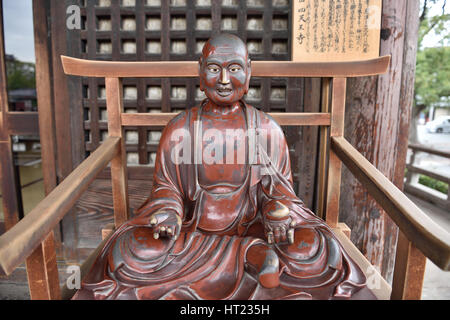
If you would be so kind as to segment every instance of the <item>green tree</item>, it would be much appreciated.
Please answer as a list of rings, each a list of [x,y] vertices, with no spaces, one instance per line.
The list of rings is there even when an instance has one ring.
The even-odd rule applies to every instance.
[[[419,19],[420,24],[419,29],[418,45],[419,49],[422,48],[423,41],[426,36],[433,32],[440,37],[440,43],[443,44],[446,40],[450,39],[450,33],[446,29],[446,22],[450,21],[450,15],[446,13],[447,0],[421,0],[422,8]],[[441,5],[441,13],[437,15],[431,15],[430,11],[432,7],[436,7]]]
[[[24,89],[30,89],[36,87],[35,80],[35,65],[32,63],[19,61],[14,58],[15,57],[7,54],[6,61],[7,83],[7,90]]]
[[[435,103],[444,101],[448,99],[450,103],[450,48],[447,44],[450,39],[450,32],[447,28],[450,20],[450,14],[446,13],[447,0],[421,0],[421,10],[419,18],[419,25],[418,46],[416,67],[414,103],[412,114],[412,120],[410,134],[410,141],[417,142],[416,120],[421,112],[426,112],[431,105]],[[437,40],[437,46],[433,47],[424,47],[423,43],[426,36],[431,35],[432,33]],[[439,7],[440,14],[431,14],[431,10]]]
[[[416,77],[415,86],[415,92],[416,106],[419,107],[425,108],[434,103],[444,100],[450,96],[450,47],[435,47],[425,48],[419,51],[417,55]]]

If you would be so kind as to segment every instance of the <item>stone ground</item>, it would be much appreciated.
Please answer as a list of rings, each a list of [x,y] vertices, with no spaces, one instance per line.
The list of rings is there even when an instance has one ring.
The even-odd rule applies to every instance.
[[[0,296],[1,300],[28,300],[31,298],[30,297],[27,286],[22,284],[22,283],[17,284],[15,283],[0,283]]]

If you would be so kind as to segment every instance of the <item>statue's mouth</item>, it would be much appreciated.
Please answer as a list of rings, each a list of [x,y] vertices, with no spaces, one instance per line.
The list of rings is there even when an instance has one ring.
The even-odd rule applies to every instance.
[[[216,90],[219,95],[224,97],[230,95],[232,92],[232,88],[228,87],[218,87]]]

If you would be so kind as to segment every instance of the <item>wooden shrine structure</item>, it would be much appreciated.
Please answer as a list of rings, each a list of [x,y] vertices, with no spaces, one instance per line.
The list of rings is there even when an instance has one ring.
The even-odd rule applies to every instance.
[[[0,271],[9,275],[17,266],[26,261],[31,297],[35,299],[69,298],[74,293],[66,288],[60,293],[55,246],[55,230],[62,221],[62,241],[74,244],[80,236],[74,228],[79,217],[74,207],[104,205],[84,193],[93,189],[104,190],[98,182],[111,180],[113,210],[97,221],[106,232],[112,217],[116,228],[127,219],[142,199],[132,192],[139,189],[148,192],[149,184],[142,188],[132,180],[149,179],[152,173],[151,160],[157,144],[158,131],[186,105],[197,100],[197,45],[209,38],[210,32],[190,30],[187,26],[196,25],[201,17],[214,33],[224,29],[223,17],[229,18],[231,27],[255,48],[252,59],[253,97],[260,95],[261,108],[273,116],[277,122],[287,130],[288,143],[293,143],[291,158],[299,196],[326,221],[367,276],[375,276],[380,285],[373,290],[379,299],[419,299],[426,256],[445,271],[450,267],[450,235],[422,212],[387,178],[344,138],[347,82],[352,78],[380,75],[386,72],[395,57],[384,56],[348,61],[289,61],[288,50],[295,38],[286,31],[273,30],[272,18],[293,22],[289,6],[249,7],[223,7],[212,1],[209,8],[197,7],[190,1],[183,8],[171,7],[165,0],[159,9],[145,5],[144,1],[135,1],[136,9],[120,6],[103,7],[87,0],[81,8],[82,30],[75,35],[56,34],[57,41],[48,42],[46,25],[38,24],[51,11],[64,6],[62,1],[51,1],[52,6],[39,6],[39,1],[34,1],[35,21],[36,50],[38,54],[38,100],[54,102],[39,108],[43,157],[47,197],[31,212],[0,237]],[[339,218],[342,163],[360,182],[399,228],[392,288],[349,239],[349,231]],[[261,20],[263,29],[248,31],[248,21]],[[81,269],[86,270],[99,250],[94,250]],[[124,21],[131,16],[135,17],[134,33]],[[66,40],[75,37],[81,46],[67,46]],[[161,31],[146,30],[146,25],[158,25],[158,16]],[[58,55],[63,52],[80,58],[62,57],[62,64]],[[76,245],[68,245],[73,255],[77,255]],[[178,30],[178,23],[183,24],[183,14],[186,29]],[[2,145],[7,145],[8,137],[2,137]],[[98,34],[88,31],[95,25]],[[50,43],[52,56],[48,56]],[[64,102],[70,101],[69,109]]]

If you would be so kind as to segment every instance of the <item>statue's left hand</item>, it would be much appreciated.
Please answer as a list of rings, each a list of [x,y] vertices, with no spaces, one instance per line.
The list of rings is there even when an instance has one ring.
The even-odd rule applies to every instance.
[[[275,201],[270,202],[266,205],[264,217],[264,227],[267,240],[268,244],[285,242],[287,241],[290,244],[294,243],[294,239],[295,223],[290,216],[290,212],[289,208],[280,201]]]
[[[290,218],[283,220],[272,220],[266,219],[264,223],[267,240],[268,244],[285,242],[287,241],[290,244],[294,243],[294,234],[295,228],[294,230],[295,224]]]
[[[175,240],[177,239],[181,229],[182,221],[178,214],[172,211],[160,210],[151,215],[150,219],[150,223],[153,228],[154,233],[153,235],[156,240],[160,237],[167,237],[171,238]]]

